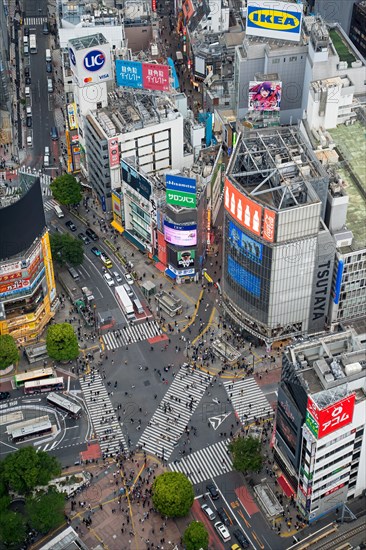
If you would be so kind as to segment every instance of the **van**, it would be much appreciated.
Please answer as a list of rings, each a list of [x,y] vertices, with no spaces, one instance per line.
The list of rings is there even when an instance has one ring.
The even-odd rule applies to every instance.
[[[51,62],[52,60],[51,54],[51,50],[50,49],[46,49],[46,62]]]
[[[59,218],[63,218],[64,216],[64,214],[61,208],[59,207],[61,206],[55,205],[54,208],[54,210],[56,214],[58,217]]]
[[[48,93],[52,93],[53,91],[53,83],[52,78],[47,78],[47,83]]]
[[[144,310],[140,301],[138,298],[137,298],[133,300],[133,304],[138,313],[140,314],[144,313]]]
[[[29,39],[28,35],[24,35],[23,39],[23,43],[24,45],[28,45],[29,43]]]
[[[43,163],[44,167],[49,167],[50,165],[50,159],[49,155],[44,155],[44,158]]]
[[[74,280],[78,280],[80,278],[78,273],[75,268],[71,267],[69,267],[68,270],[70,274]]]
[[[30,95],[30,88],[31,87],[27,86],[25,88],[25,97],[30,97],[31,93]]]
[[[134,296],[134,294],[130,286],[126,283],[121,286],[123,286],[125,290],[129,297]]]
[[[57,141],[58,139],[58,131],[56,127],[52,127],[50,132],[51,138],[53,141]]]

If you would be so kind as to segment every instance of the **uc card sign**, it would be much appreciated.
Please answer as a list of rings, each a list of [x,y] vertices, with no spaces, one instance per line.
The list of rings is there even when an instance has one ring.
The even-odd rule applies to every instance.
[[[291,41],[299,42],[301,34],[301,24],[303,9],[303,4],[289,3],[265,0],[248,0],[247,10],[246,31],[247,35]]]

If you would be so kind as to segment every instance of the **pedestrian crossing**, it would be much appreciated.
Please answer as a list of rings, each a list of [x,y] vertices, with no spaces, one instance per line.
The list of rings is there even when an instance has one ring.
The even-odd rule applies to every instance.
[[[273,414],[273,410],[267,399],[253,377],[233,382],[228,381],[223,384],[237,416],[241,423],[246,424],[261,418],[267,418]]]
[[[28,17],[24,18],[24,26],[35,26],[42,25],[43,23],[48,21],[48,18],[46,17],[39,16],[35,17]]]
[[[163,459],[168,460],[177,442],[181,437],[189,421],[200,401],[210,382],[212,377],[192,368],[188,365],[184,364],[174,378],[172,383],[151,419],[147,427],[141,437],[138,443],[140,448]]]
[[[51,200],[46,200],[44,203],[44,209],[45,211],[49,211],[53,210],[56,205],[59,206],[59,202],[58,204],[57,201],[53,199],[49,199]]]
[[[178,460],[172,462],[168,466],[171,471],[184,473],[189,478],[193,485],[197,484],[216,477],[233,470],[233,464],[230,456],[228,452],[228,446],[230,439],[224,441],[220,441],[203,449],[192,453]]]
[[[140,341],[155,337],[161,334],[161,330],[159,324],[154,320],[132,325],[125,325],[122,329],[107,333],[101,336],[107,350],[115,349]]]
[[[80,379],[80,384],[84,395],[84,399],[92,421],[95,435],[98,439],[103,456],[111,456],[122,449],[127,449],[126,442],[107,391],[101,377],[96,374],[89,374]]]

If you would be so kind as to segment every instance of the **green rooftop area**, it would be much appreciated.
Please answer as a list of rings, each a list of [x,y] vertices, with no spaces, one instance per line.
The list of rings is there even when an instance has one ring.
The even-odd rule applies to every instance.
[[[338,150],[349,163],[350,169],[344,165],[338,169],[339,174],[346,183],[346,191],[350,197],[347,215],[347,226],[353,233],[354,237],[353,248],[359,249],[366,246],[366,201],[358,186],[351,177],[350,170],[352,170],[357,177],[365,193],[366,190],[366,129],[358,121],[355,124],[350,126],[340,125],[335,129],[329,131],[336,144]]]
[[[349,66],[353,62],[357,60],[347,44],[344,42],[343,38],[337,29],[331,29],[329,32],[330,37],[336,50],[341,62],[343,61],[347,62]]]

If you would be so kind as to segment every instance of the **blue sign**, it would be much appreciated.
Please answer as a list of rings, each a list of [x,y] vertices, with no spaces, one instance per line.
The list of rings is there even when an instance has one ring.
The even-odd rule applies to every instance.
[[[139,173],[131,166],[122,159],[121,165],[122,169],[122,177],[123,181],[127,183],[141,195],[146,199],[150,201],[151,193],[151,185],[149,181],[145,177]]]
[[[230,220],[229,225],[229,233],[228,238],[229,242],[233,248],[235,248],[238,252],[254,262],[261,264],[263,255],[263,245],[247,235],[232,222]]]
[[[105,197],[103,194],[101,197],[102,208],[103,212],[106,212],[106,204]]]
[[[167,59],[168,65],[169,65],[171,69],[171,73],[173,80],[172,86],[174,89],[178,89],[180,86],[179,79],[178,79],[175,67],[174,62],[172,58],[168,57]]]
[[[343,272],[344,268],[344,264],[343,260],[339,260],[338,267],[336,279],[335,288],[334,303],[337,304],[339,303],[340,294],[342,281]]]
[[[71,62],[75,67],[76,64],[76,58],[74,52],[70,47],[69,49],[69,55]]]
[[[229,255],[228,258],[228,272],[231,278],[238,284],[255,297],[259,298],[261,290],[261,283],[260,278],[254,275],[245,269]]]
[[[181,177],[183,176],[172,175],[166,174],[166,189],[170,191],[180,191],[186,193],[192,194],[196,194],[196,180],[191,178]]]
[[[301,4],[291,4],[284,2],[277,1],[272,3],[260,0],[248,0],[247,5],[246,31],[248,35],[261,36],[270,38],[296,41],[300,40],[302,13],[303,9]]]
[[[86,70],[93,72],[100,70],[106,62],[106,58],[104,52],[97,50],[93,50],[91,51],[90,51],[85,55],[83,63]]]
[[[143,84],[142,63],[140,62],[124,60],[116,60],[116,77],[117,85],[120,86],[143,89]]]

